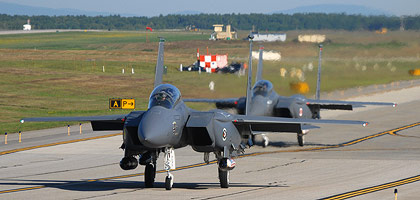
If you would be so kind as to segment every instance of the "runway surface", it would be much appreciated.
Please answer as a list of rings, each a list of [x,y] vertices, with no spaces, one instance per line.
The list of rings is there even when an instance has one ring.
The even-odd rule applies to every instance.
[[[0,35],[4,35],[21,34],[28,34],[41,33],[45,33],[62,32],[81,32],[85,31],[94,32],[104,32],[104,30],[94,30],[76,29],[44,29],[40,30],[32,30],[28,31],[22,30],[4,30],[0,31]]]
[[[14,138],[8,145],[0,144],[0,198],[5,199],[185,199],[346,199],[394,199],[394,188],[398,189],[398,199],[420,199],[420,109],[420,87],[413,88],[358,98],[374,101],[394,101],[400,103],[396,108],[380,107],[361,109],[355,112],[327,112],[321,113],[324,118],[331,118],[365,120],[370,122],[369,126],[323,125],[321,129],[311,131],[305,138],[306,147],[298,147],[295,134],[269,134],[271,145],[267,148],[255,146],[247,150],[244,156],[236,159],[237,165],[231,173],[229,189],[220,189],[217,175],[217,167],[213,162],[207,165],[203,161],[203,155],[195,152],[189,147],[176,150],[176,162],[177,168],[174,172],[174,188],[170,191],[164,190],[164,179],[166,174],[162,172],[156,175],[156,188],[144,188],[143,179],[143,165],[132,171],[122,171],[118,164],[124,153],[120,148],[122,137],[116,132],[89,132],[86,127],[81,136],[76,128],[68,137],[66,127],[35,132],[20,144]],[[26,150],[22,148],[53,143],[57,144]],[[163,170],[162,155],[158,163],[158,170]]]

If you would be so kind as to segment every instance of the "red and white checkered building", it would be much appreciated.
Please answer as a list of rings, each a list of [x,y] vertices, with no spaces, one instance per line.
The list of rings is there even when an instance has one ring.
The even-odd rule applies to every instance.
[[[216,68],[222,68],[227,66],[227,55],[200,55],[200,67],[202,67],[206,68],[206,71],[209,72],[215,72]]]

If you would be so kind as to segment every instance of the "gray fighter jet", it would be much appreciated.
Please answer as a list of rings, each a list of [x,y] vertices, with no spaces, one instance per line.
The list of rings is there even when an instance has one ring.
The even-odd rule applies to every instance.
[[[248,114],[252,116],[269,116],[291,118],[316,119],[320,119],[320,109],[339,110],[353,110],[354,107],[364,107],[368,105],[372,105],[391,106],[395,107],[397,103],[377,102],[365,102],[347,101],[325,100],[320,100],[320,88],[322,45],[320,45],[318,75],[316,93],[316,99],[310,99],[306,98],[302,95],[295,95],[288,97],[278,95],[273,89],[273,85],[270,81],[262,79],[263,46],[259,48],[259,60],[256,77],[256,82],[252,90],[252,95],[250,100],[249,107],[246,107],[247,97],[219,99],[184,99],[184,102],[200,102],[215,103],[218,109],[225,109],[234,108],[238,114],[244,114],[246,108],[250,108]],[[299,146],[304,146],[304,135],[308,133],[309,130],[305,130],[297,133],[297,138]],[[266,147],[269,142],[268,138],[263,133],[263,146]],[[252,40],[250,44],[252,46]],[[250,60],[250,66],[252,61]]]
[[[250,139],[254,131],[290,132],[299,133],[309,128],[316,128],[312,124],[352,124],[365,126],[368,122],[360,121],[337,120],[291,119],[292,118],[271,117],[244,115],[234,115],[221,110],[213,110],[205,112],[192,110],[185,105],[181,97],[180,91],[174,86],[170,84],[162,84],[164,40],[160,40],[155,78],[154,89],[150,95],[148,109],[144,111],[133,111],[126,115],[66,117],[26,118],[20,122],[57,121],[90,121],[94,131],[117,130],[123,130],[123,143],[121,147],[124,151],[124,156],[120,162],[120,167],[125,170],[135,169],[138,165],[145,165],[145,172],[144,179],[146,187],[154,187],[156,168],[156,162],[160,153],[164,152],[164,168],[167,172],[165,183],[165,189],[170,190],[173,184],[173,176],[169,171],[175,168],[175,158],[174,149],[190,145],[195,151],[204,153],[204,161],[209,163],[209,154],[213,152],[217,160],[220,186],[227,189],[229,185],[229,171],[235,167],[234,157],[243,153],[246,148],[253,145]],[[249,73],[248,80],[252,79]],[[251,72],[252,66],[248,68]]]

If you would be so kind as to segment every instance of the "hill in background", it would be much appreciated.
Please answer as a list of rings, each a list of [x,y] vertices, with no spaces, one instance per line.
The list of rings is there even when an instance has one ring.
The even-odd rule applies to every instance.
[[[377,9],[375,9],[363,6],[355,5],[332,4],[321,4],[319,5],[315,5],[303,6],[287,10],[274,12],[275,13],[291,14],[300,13],[325,13],[329,14],[332,13],[344,13],[350,15],[358,15],[358,14],[370,16],[368,15],[385,15],[389,16],[394,14],[389,12]]]
[[[0,2],[0,14],[17,15],[41,15],[56,16],[75,15],[98,16],[120,15],[125,17],[140,16],[145,16],[140,13],[136,14],[123,13],[103,12],[87,11],[76,9],[64,8],[60,9],[56,9],[43,7],[39,7],[29,6],[11,3]],[[353,5],[331,4],[323,4],[317,5],[303,6],[287,10],[271,12],[274,13],[292,14],[299,13],[339,13],[368,15],[385,15],[389,16],[394,14],[389,12],[377,9],[374,9],[363,6]],[[204,12],[196,10],[186,10],[172,13],[178,15],[194,15],[208,12]]]
[[[11,3],[0,2],[0,14],[17,15],[30,15],[28,16],[37,15],[57,16],[68,15],[78,15],[95,16],[104,15],[102,16],[107,16],[116,13],[102,12],[86,11],[75,9],[61,8],[63,9],[56,9],[43,7],[39,7],[29,6]],[[132,16],[134,15],[130,15],[127,14],[123,16]]]

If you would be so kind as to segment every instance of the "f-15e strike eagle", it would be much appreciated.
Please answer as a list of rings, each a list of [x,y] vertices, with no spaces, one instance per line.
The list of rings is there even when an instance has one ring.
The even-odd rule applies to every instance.
[[[363,121],[299,119],[289,118],[231,114],[217,109],[204,112],[190,109],[183,102],[180,91],[174,86],[170,84],[162,84],[164,53],[164,42],[162,38],[159,43],[158,56],[155,75],[154,88],[150,95],[147,111],[134,111],[125,115],[94,116],[27,118],[20,122],[57,121],[90,121],[94,131],[117,130],[123,130],[123,143],[124,155],[120,163],[120,167],[125,170],[135,169],[138,165],[145,165],[144,183],[146,187],[154,187],[156,168],[156,162],[160,153],[164,153],[164,168],[167,173],[165,181],[165,189],[172,190],[174,176],[169,171],[175,168],[175,162],[174,149],[191,146],[193,150],[203,153],[205,162],[209,162],[209,154],[214,153],[217,160],[220,185],[223,189],[229,187],[229,172],[234,168],[236,164],[233,158],[242,153],[247,147],[252,146],[251,137],[254,131],[288,132],[299,133],[306,129],[315,127],[309,124],[352,124],[364,126],[368,123]],[[248,83],[250,89],[251,72],[252,66],[249,66]]]
[[[320,45],[318,72],[316,95],[316,99],[308,99],[301,95],[295,95],[288,97],[278,95],[273,89],[273,85],[270,81],[262,79],[263,57],[263,47],[260,47],[259,52],[259,60],[256,77],[256,82],[252,89],[252,94],[249,105],[247,102],[247,97],[218,99],[184,99],[184,102],[200,102],[215,103],[218,109],[222,109],[235,108],[238,114],[244,114],[246,108],[249,109],[248,115],[255,116],[267,116],[304,119],[320,119],[320,109],[339,110],[353,110],[353,107],[364,107],[368,105],[396,106],[396,103],[378,102],[366,102],[346,101],[324,100],[320,100],[320,88],[322,45]],[[297,138],[299,146],[304,146],[304,135],[308,133],[308,130],[304,130],[297,133]],[[263,134],[263,146],[266,147],[269,142],[268,137]],[[252,43],[250,49],[252,49]],[[250,57],[252,52],[250,51]],[[250,66],[252,61],[250,60]]]

